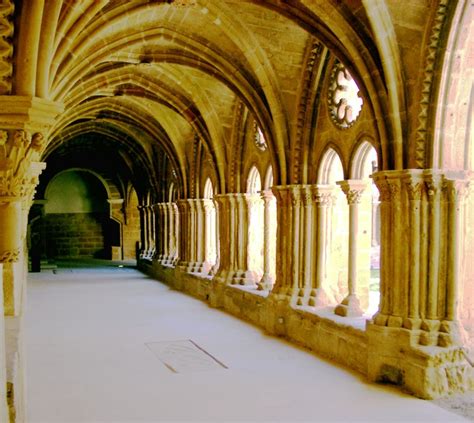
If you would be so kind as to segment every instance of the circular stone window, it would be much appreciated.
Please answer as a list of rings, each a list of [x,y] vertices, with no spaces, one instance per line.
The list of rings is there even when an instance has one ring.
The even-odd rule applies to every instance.
[[[355,122],[359,115],[363,104],[363,100],[359,95],[359,88],[349,72],[341,63],[336,62],[332,70],[328,96],[330,113],[333,120],[339,128],[344,129],[351,127]]]

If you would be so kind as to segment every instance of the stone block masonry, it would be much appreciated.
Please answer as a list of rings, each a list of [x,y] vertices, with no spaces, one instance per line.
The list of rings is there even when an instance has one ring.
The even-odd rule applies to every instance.
[[[90,257],[105,258],[106,252],[105,247],[104,224],[107,218],[106,214],[94,213],[75,213],[73,214],[50,214],[45,216],[43,220],[41,229],[44,249],[43,253],[48,259],[72,257]]]

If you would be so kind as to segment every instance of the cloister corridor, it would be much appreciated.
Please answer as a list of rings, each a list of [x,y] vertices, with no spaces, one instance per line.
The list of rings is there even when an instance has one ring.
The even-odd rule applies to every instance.
[[[57,269],[28,274],[28,306],[26,315],[27,393],[28,422],[54,422],[255,421],[431,421],[449,422],[465,420],[428,401],[420,400],[389,387],[367,383],[363,377],[319,358],[307,350],[300,349],[279,338],[268,336],[261,330],[189,296],[182,294],[128,266],[120,267],[112,262],[71,262]]]

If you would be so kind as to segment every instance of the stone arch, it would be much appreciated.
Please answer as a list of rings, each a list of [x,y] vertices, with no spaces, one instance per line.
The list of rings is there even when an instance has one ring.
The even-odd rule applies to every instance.
[[[90,169],[84,168],[70,168],[61,171],[54,175],[48,183],[47,187],[45,189],[45,199],[48,199],[48,191],[55,180],[65,173],[73,171],[77,171],[91,174],[97,178],[101,183],[104,189],[107,194],[107,199],[111,200],[115,197],[112,192],[117,190],[116,187],[112,188],[109,185],[109,184],[103,176],[96,172]]]
[[[473,54],[474,36],[474,4],[470,1],[458,1],[447,35],[446,49],[439,78],[439,94],[437,100],[433,142],[431,154],[427,161],[433,168],[445,171],[447,178],[460,179],[459,187],[473,185],[474,159],[474,58]],[[457,291],[458,317],[462,323],[462,342],[474,361],[474,270],[469,264],[474,254],[474,197],[472,188],[459,193],[458,217],[460,231],[457,281],[459,285]]]
[[[253,166],[252,166],[250,170],[247,178],[246,191],[247,193],[256,194],[262,189],[262,182],[261,178],[260,173],[255,165]]]
[[[272,166],[270,165],[269,165],[265,175],[264,184],[263,188],[267,190],[267,189],[271,189],[274,183],[273,170]]]
[[[460,1],[456,9],[451,24],[440,79],[440,87],[437,102],[431,163],[431,167],[441,169],[474,171],[474,166],[474,117],[474,61],[471,48],[474,44],[474,6],[471,1]]]
[[[331,145],[322,156],[318,169],[318,175],[317,180],[319,184],[334,184],[338,180],[344,179],[344,170],[342,161],[341,157],[335,149]]]
[[[204,185],[203,196],[204,199],[212,199],[214,196],[214,191],[213,184],[210,178],[208,177],[206,180]]]
[[[378,161],[377,152],[372,142],[364,137],[356,148],[354,153],[352,157],[350,169],[350,179],[367,179],[372,173],[378,169]],[[372,161],[376,161],[375,165],[373,165]]]

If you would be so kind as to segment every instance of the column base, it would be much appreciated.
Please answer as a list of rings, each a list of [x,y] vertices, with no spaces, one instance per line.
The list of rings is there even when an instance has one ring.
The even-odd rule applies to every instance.
[[[272,287],[273,287],[274,281],[272,277],[268,273],[264,273],[263,277],[262,278],[257,284],[257,290],[262,291],[271,291]]]
[[[409,392],[420,398],[427,399],[432,399],[454,393],[474,390],[474,370],[468,361],[464,349],[458,345],[453,345],[448,347],[419,345],[422,330],[411,330],[399,327],[380,326],[371,322],[367,324],[368,348],[368,377],[370,381],[399,385]]]
[[[312,307],[323,307],[328,305],[329,304],[329,300],[323,288],[317,288],[311,290],[308,300],[308,305]]]
[[[360,308],[360,304],[358,298],[354,295],[348,295],[335,309],[335,314],[345,317],[358,317],[363,315],[362,309]]]
[[[257,284],[258,278],[255,272],[248,270],[246,271],[240,270],[235,272],[230,281],[230,284],[233,285],[252,286],[256,286]]]

